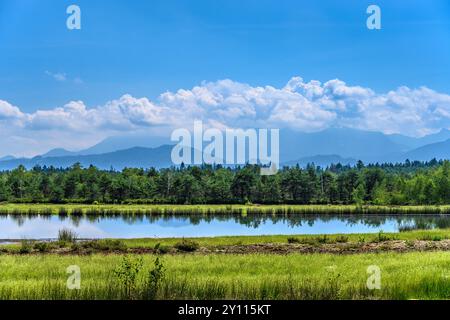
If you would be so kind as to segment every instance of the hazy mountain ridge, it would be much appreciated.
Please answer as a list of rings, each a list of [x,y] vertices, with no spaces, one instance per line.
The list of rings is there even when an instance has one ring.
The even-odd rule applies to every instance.
[[[440,132],[433,134],[428,135],[420,138],[416,138],[405,136],[398,134],[387,135],[393,142],[404,145],[411,149],[419,148],[426,145],[444,141],[450,139],[450,130],[446,129],[442,129]]]
[[[411,160],[419,160],[423,161],[428,160],[431,158],[442,159],[450,159],[450,139],[442,142],[433,143],[426,145],[405,153],[404,157],[406,157]]]
[[[329,129],[314,133],[304,133],[285,129],[280,131],[280,165],[293,165],[298,164],[302,166],[311,163],[322,166],[326,166],[332,163],[353,164],[358,160],[362,160],[367,163],[384,162],[402,162],[407,159],[412,160],[450,159],[450,130],[443,130],[438,133],[420,138],[415,138],[398,135],[386,135],[382,133],[363,131],[352,129]],[[162,142],[169,142],[169,139],[138,136],[111,137],[87,149],[75,152],[60,148],[51,150],[43,155],[28,159],[24,158],[20,159],[8,157],[0,161],[0,170],[11,169],[21,164],[29,168],[38,165],[43,165],[59,167],[68,167],[79,161],[84,166],[94,165],[102,169],[114,168],[120,170],[126,167],[154,167],[159,168],[172,166],[171,155],[173,145],[165,144],[158,147],[148,147],[158,145]],[[110,150],[115,148],[119,149],[101,153],[102,150]]]
[[[85,167],[92,165],[102,169],[108,169],[112,168],[120,170],[126,167],[155,167],[159,168],[167,166],[170,162],[170,156],[173,146],[166,145],[153,149],[149,148],[135,147],[129,149],[95,155],[81,155],[54,157],[44,157],[40,156],[29,159],[16,159],[4,161],[0,161],[0,170],[6,170],[13,169],[20,165],[31,168],[37,165],[44,166],[64,167],[69,167],[78,162]]]

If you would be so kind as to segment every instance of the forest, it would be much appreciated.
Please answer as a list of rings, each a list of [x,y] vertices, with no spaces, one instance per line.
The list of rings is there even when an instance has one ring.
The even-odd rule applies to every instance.
[[[365,165],[360,161],[354,166],[338,164],[323,168],[311,164],[304,168],[298,166],[281,168],[275,176],[259,176],[260,168],[254,164],[236,168],[230,168],[219,166],[183,166],[159,170],[155,169],[127,168],[120,171],[112,170],[102,171],[93,166],[84,168],[77,164],[67,168],[41,167],[37,166],[29,170],[22,166],[10,171],[0,172],[0,201],[14,203],[33,203],[140,204],[357,204],[390,205],[435,205],[450,204],[450,162],[433,160],[428,162],[410,162],[391,164],[377,164]]]

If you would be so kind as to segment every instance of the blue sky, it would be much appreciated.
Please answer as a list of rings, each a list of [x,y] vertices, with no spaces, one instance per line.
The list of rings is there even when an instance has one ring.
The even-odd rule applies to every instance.
[[[89,0],[64,1],[42,0],[0,0],[0,97],[27,111],[58,106],[74,99],[81,100],[90,105],[98,105],[126,93],[154,98],[163,92],[192,87],[203,81],[214,81],[227,78],[253,85],[284,85],[291,76],[299,75],[306,79],[326,80],[338,78],[354,85],[366,86],[378,91],[385,91],[403,85],[414,87],[424,85],[439,91],[450,93],[450,3],[446,1],[346,1],[344,6],[343,1],[194,0],[115,1]],[[366,27],[366,7],[373,2],[382,8],[382,31],[369,31]],[[66,29],[66,7],[71,4],[78,4],[82,11],[82,31],[70,31]],[[61,73],[72,79],[79,78],[82,84],[71,81],[57,82],[45,72]]]
[[[236,113],[236,96],[251,104],[254,91],[269,86],[283,90],[292,77],[301,77],[294,86],[300,100],[296,100],[297,110],[292,106],[286,109],[280,101],[291,101],[293,97],[270,92],[273,113],[267,115],[266,120],[282,122],[301,130],[319,130],[336,124],[419,136],[450,126],[450,111],[445,108],[450,92],[450,2],[445,0],[349,1],[199,0],[108,1],[104,0],[0,0],[0,121],[0,134],[11,139],[12,154],[35,153],[53,147],[64,145],[75,149],[90,145],[110,135],[142,129],[136,118],[143,118],[148,127],[159,126],[170,117],[160,117],[163,112],[174,113],[172,108],[190,107],[191,111],[209,99],[203,94],[233,93],[233,107],[225,106],[235,117],[248,118],[241,125],[262,124],[263,108],[255,110],[243,107]],[[73,3],[81,7],[83,29],[70,31],[66,27],[66,8]],[[368,30],[366,26],[366,10],[369,4],[378,4],[382,11],[382,30]],[[325,93],[327,100],[338,101],[330,112],[329,104],[314,105],[319,99],[308,91],[312,87],[327,91],[329,87],[338,88],[333,99]],[[411,104],[419,105],[417,99],[427,104],[426,110],[414,110],[414,116],[397,123],[393,119],[410,113]],[[367,103],[385,110],[367,124]],[[184,89],[195,98],[189,106],[183,105],[187,98],[179,94],[178,89]],[[205,114],[215,123],[227,124],[222,115],[216,117],[208,110]],[[80,124],[88,120],[95,122],[97,130],[92,132]],[[108,123],[100,122],[105,109],[115,117]],[[342,90],[358,95],[348,98],[341,106]],[[344,85],[325,85],[334,78],[345,81]],[[418,97],[413,101],[402,104],[398,97]],[[364,97],[372,96],[371,100],[362,100],[359,88],[367,89]],[[78,131],[77,144],[72,139],[71,130]],[[321,82],[320,86],[307,85],[312,80]],[[395,97],[387,96],[390,91],[396,91]],[[217,82],[228,78],[233,83]],[[127,117],[127,125],[118,117]],[[418,91],[423,86],[432,91]],[[127,116],[117,114],[127,109]],[[410,120],[417,124],[408,128]],[[403,86],[412,91],[398,90]],[[350,125],[354,118],[359,123]],[[169,91],[169,96],[160,96]]]

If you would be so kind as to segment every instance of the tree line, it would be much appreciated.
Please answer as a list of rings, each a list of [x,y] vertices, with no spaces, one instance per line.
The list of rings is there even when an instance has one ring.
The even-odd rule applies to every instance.
[[[0,201],[19,203],[123,203],[188,204],[234,204],[248,203],[271,204],[356,204],[403,205],[450,204],[450,162],[433,160],[429,162],[408,162],[397,164],[374,164],[366,166],[360,161],[354,166],[337,164],[324,168],[317,167],[311,164],[304,168],[298,166],[282,168],[275,176],[260,176],[260,166],[248,165],[238,168],[228,168],[220,166],[184,166],[160,170],[154,169],[127,168],[121,171],[109,170],[100,170],[93,166],[84,168],[78,163],[68,168],[41,167],[37,166],[29,170],[22,166],[10,171],[0,172]]]

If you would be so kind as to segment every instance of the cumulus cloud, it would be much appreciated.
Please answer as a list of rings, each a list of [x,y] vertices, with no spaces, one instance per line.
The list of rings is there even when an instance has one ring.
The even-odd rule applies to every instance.
[[[90,145],[109,135],[147,130],[158,132],[182,127],[191,128],[194,120],[203,120],[206,126],[218,128],[289,128],[301,131],[317,131],[332,127],[347,127],[389,133],[398,133],[414,136],[420,136],[450,127],[450,95],[437,92],[426,87],[416,88],[401,87],[385,93],[377,93],[369,88],[349,85],[337,78],[324,83],[314,80],[307,82],[299,77],[294,77],[283,87],[263,86],[257,87],[229,80],[222,80],[214,82],[205,82],[196,87],[161,94],[155,102],[145,97],[138,98],[130,95],[126,95],[96,107],[88,107],[81,101],[72,101],[63,106],[48,110],[38,110],[32,113],[26,113],[6,101],[0,100],[0,132],[7,139],[13,136],[15,141],[35,141],[36,145],[28,150],[35,150],[37,145],[43,148],[60,147],[75,148]],[[28,148],[25,143],[23,149]]]
[[[0,120],[13,119],[18,119],[23,117],[24,115],[20,110],[18,107],[12,105],[6,101],[0,100]]]

